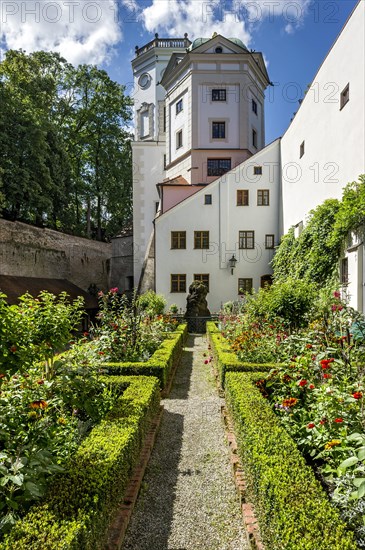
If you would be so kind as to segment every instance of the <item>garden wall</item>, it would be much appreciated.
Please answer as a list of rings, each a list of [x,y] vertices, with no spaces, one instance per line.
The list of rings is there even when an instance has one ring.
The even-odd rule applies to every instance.
[[[0,274],[5,275],[62,279],[66,279],[86,291],[92,283],[102,290],[107,290],[109,286],[110,259],[112,254],[112,244],[94,241],[61,233],[48,229],[43,229],[19,222],[13,222],[0,219]]]

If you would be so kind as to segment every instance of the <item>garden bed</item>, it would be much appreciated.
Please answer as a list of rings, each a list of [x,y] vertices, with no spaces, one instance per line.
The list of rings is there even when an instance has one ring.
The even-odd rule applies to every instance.
[[[226,372],[250,372],[255,371],[268,372],[278,364],[270,363],[259,363],[243,362],[238,359],[230,344],[227,339],[223,337],[215,322],[207,322],[207,333],[211,346],[212,356],[213,354],[218,369],[219,383],[221,388],[224,389],[225,385]]]
[[[256,384],[267,373],[239,373],[227,372],[225,382],[227,408],[233,420],[238,444],[238,452],[243,465],[249,498],[254,504],[264,544],[270,550],[356,550],[357,546],[353,536],[329,501],[322,487],[315,477],[313,471],[306,463],[294,442],[283,427],[268,403],[261,394]]]
[[[105,369],[105,374],[112,375],[133,375],[154,376],[158,379],[162,390],[168,386],[171,376],[180,359],[182,351],[187,335],[187,325],[183,324],[178,326],[174,332],[166,333],[166,337],[147,362],[106,362],[102,363],[102,368]]]
[[[104,547],[104,537],[115,512],[122,501],[130,476],[138,460],[149,426],[159,410],[160,396],[158,380],[153,377],[135,377],[109,376],[105,379],[112,386],[118,386],[123,393],[118,399],[116,405],[85,439],[67,466],[65,474],[60,475],[52,484],[42,502],[33,506],[27,515],[21,520],[17,522],[10,533],[0,545],[0,550],[39,550],[57,550],[62,547],[77,550],[93,550]]]

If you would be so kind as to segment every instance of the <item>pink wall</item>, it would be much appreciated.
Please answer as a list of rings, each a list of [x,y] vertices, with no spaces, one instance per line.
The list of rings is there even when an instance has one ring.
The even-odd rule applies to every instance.
[[[163,186],[163,212],[165,212],[173,207],[188,197],[194,194],[205,186],[185,186],[178,185],[174,186]]]

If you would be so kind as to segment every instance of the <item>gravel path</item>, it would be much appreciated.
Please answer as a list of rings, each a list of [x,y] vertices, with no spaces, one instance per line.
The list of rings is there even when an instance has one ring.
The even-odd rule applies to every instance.
[[[205,365],[203,353],[208,351],[205,337],[190,335],[181,362],[177,370],[173,387],[169,397],[163,401],[165,410],[153,452],[143,482],[141,491],[124,541],[123,550],[248,550],[246,538],[229,462],[229,455],[220,416],[221,399],[217,395],[209,365]]]

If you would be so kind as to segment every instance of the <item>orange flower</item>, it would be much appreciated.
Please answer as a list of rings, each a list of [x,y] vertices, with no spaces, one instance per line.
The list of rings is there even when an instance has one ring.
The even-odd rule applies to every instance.
[[[298,401],[298,399],[294,398],[288,398],[283,400],[282,405],[285,407],[291,407],[295,406]]]
[[[48,407],[48,403],[46,401],[42,400],[36,400],[29,404],[29,407],[33,409],[45,409]]]

